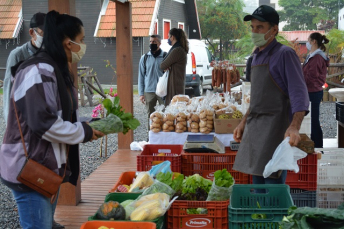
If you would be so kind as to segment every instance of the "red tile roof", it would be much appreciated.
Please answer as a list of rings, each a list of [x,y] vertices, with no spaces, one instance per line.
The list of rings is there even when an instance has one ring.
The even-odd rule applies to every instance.
[[[320,30],[316,31],[314,30],[310,30],[312,31],[279,31],[280,34],[285,36],[287,40],[292,41],[296,39],[297,39],[298,42],[307,42],[308,38],[311,33],[318,32],[322,34],[325,34],[325,32],[324,30]]]
[[[131,0],[132,6],[132,36],[137,37],[148,36],[150,28],[154,10],[156,0],[144,0],[146,1]],[[99,22],[98,29],[95,34],[96,37],[116,37],[116,2],[109,1],[106,11],[105,15],[101,15],[100,21]]]
[[[0,39],[13,39],[17,37],[22,24],[23,19],[21,15],[22,4],[22,0],[0,0]]]

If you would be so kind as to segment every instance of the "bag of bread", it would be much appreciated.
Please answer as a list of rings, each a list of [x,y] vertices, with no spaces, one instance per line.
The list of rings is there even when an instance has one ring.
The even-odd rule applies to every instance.
[[[159,105],[158,104],[155,108],[155,112],[153,112],[150,116],[150,130],[156,133],[161,131],[162,130],[163,120],[163,112],[164,108],[165,108],[163,104]]]
[[[177,102],[184,102],[188,103],[190,98],[189,97],[188,95],[176,95],[172,98],[171,103],[173,104]]]
[[[199,126],[201,134],[202,133],[209,134],[214,128],[214,112],[210,106],[205,104],[204,103],[202,107],[200,107],[199,119],[200,118]]]
[[[165,110],[165,112],[163,116],[163,123],[162,128],[163,132],[173,132],[175,129],[175,116],[173,111],[174,107],[170,106],[168,106]]]
[[[176,121],[175,128],[175,132],[179,133],[186,132],[187,130],[187,117],[186,112],[182,112],[182,110],[180,113],[179,111],[175,117],[175,123]]]
[[[188,132],[197,133],[199,132],[199,123],[200,121],[199,114],[195,112],[192,112],[188,114],[188,120],[187,122]]]

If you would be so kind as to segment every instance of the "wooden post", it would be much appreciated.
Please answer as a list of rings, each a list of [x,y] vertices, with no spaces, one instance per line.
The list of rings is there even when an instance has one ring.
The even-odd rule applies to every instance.
[[[120,3],[119,1],[116,1],[116,48],[117,82],[117,89],[118,95],[121,99],[120,104],[124,108],[126,112],[130,112],[133,113],[133,82],[132,59],[132,37],[131,2]],[[118,134],[118,149],[130,149],[130,144],[133,140],[133,131],[129,131],[126,135]]]
[[[80,202],[81,198],[81,189],[80,174],[77,185],[78,186],[74,186],[69,183],[62,184],[60,190],[60,192],[58,202],[59,205],[76,205]],[[49,11],[54,10],[58,11],[60,14],[64,14],[64,13],[75,16],[76,15],[75,6],[75,0],[49,0],[48,5],[49,7]],[[74,79],[75,87],[78,88],[77,64],[71,64],[70,67],[73,73],[74,77]]]

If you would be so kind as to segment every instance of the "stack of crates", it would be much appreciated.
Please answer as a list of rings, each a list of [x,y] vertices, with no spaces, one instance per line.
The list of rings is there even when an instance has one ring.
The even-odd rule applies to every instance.
[[[336,208],[344,202],[344,149],[334,149],[332,150],[325,151],[321,158],[318,162],[318,181],[316,206],[320,208]]]
[[[292,171],[288,171],[286,182],[286,184],[290,186],[290,193],[295,205],[298,207],[316,207],[316,201],[317,179],[317,164],[318,160],[317,158],[317,154],[309,154],[304,158],[298,161],[299,171],[300,172],[296,173]]]
[[[297,163],[299,167],[299,171],[300,172],[296,173],[292,171],[287,171],[287,175],[286,184],[290,186],[290,193],[295,205],[298,207],[316,207],[316,202],[317,180],[317,175],[318,171],[317,167],[318,159],[317,160],[318,154],[308,154],[305,158],[298,160]],[[250,182],[252,185],[252,176],[250,176]]]
[[[279,222],[281,222],[284,216],[288,216],[288,208],[294,205],[290,195],[288,185],[278,184],[280,185],[233,185],[233,192],[231,197],[231,201],[228,212],[229,225],[229,229],[275,229],[279,228]]]

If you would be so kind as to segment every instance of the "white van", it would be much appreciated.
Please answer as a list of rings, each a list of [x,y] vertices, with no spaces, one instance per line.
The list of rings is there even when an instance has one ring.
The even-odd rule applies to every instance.
[[[212,71],[213,67],[210,66],[210,62],[214,59],[204,42],[194,39],[189,39],[189,52],[187,55],[187,60],[185,82],[185,88],[192,87],[194,92],[195,97],[203,94],[203,85],[210,85],[211,87],[212,81]],[[161,45],[160,47],[163,51],[168,52],[172,46],[168,45],[167,41],[166,39],[161,41]]]

